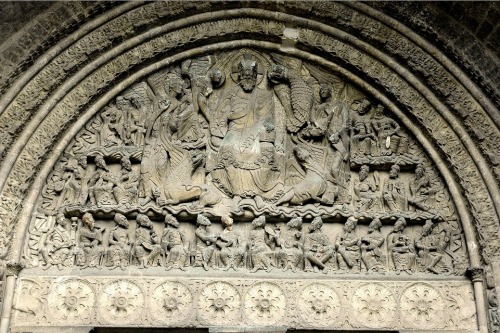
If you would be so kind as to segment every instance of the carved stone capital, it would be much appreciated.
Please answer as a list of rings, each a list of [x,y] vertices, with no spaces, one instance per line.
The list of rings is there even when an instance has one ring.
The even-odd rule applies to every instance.
[[[10,261],[6,263],[6,276],[17,276],[20,272],[26,266],[22,263],[17,261]]]
[[[474,282],[483,281],[484,275],[484,268],[482,267],[468,267],[467,272],[468,274],[471,278],[472,282]]]

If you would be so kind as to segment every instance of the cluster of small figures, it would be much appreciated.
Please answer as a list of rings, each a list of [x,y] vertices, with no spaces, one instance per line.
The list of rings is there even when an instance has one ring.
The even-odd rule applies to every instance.
[[[251,227],[245,238],[239,231],[233,229],[233,219],[227,215],[220,218],[224,229],[218,233],[209,232],[211,221],[204,215],[197,215],[197,228],[189,241],[176,218],[168,213],[165,217],[165,228],[160,236],[153,230],[153,223],[147,215],[138,214],[136,218],[137,225],[134,238],[129,231],[129,222],[126,216],[116,212],[114,217],[115,227],[105,233],[105,228],[96,226],[92,214],[86,212],[82,217],[83,225],[75,232],[77,224],[73,224],[73,234],[66,229],[67,220],[62,213],[58,215],[55,227],[49,232],[39,251],[46,268],[56,265],[61,269],[66,266],[122,268],[137,264],[141,268],[156,266],[184,270],[188,267],[199,267],[225,270],[245,268],[255,272],[261,270],[270,271],[274,268],[283,270],[320,272],[326,273],[331,271],[359,273],[363,270],[367,273],[375,272],[383,274],[387,271],[404,272],[411,274],[417,271],[438,274],[451,274],[453,270],[453,258],[446,252],[449,242],[449,234],[430,220],[426,221],[418,238],[413,239],[403,231],[408,223],[401,217],[397,219],[391,231],[386,238],[381,234],[382,222],[377,218],[373,219],[369,225],[367,234],[361,237],[357,236],[358,218],[350,216],[333,243],[322,230],[323,222],[321,217],[314,218],[304,233],[302,229],[303,221],[302,217],[293,217],[288,222],[271,227],[263,215],[252,220]]]

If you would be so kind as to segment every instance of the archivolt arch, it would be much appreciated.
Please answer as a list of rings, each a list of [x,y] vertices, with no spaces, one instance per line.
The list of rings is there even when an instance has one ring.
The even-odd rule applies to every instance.
[[[252,47],[279,51],[316,62],[340,73],[382,101],[415,135],[433,158],[451,191],[466,231],[472,266],[480,266],[481,260],[477,252],[475,232],[479,234],[482,252],[488,257],[499,253],[498,212],[499,207],[498,168],[492,167],[491,156],[495,152],[498,129],[493,118],[496,110],[468,81],[464,87],[430,55],[393,30],[391,38],[420,54],[437,71],[415,74],[414,69],[399,65],[396,61],[403,51],[381,52],[366,41],[376,39],[362,29],[372,21],[387,35],[388,29],[382,19],[378,22],[349,6],[334,4],[339,22],[348,24],[331,27],[295,16],[253,8],[237,9],[196,15],[158,26],[122,42],[89,62],[74,60],[86,52],[83,35],[76,34],[80,39],[66,49],[62,54],[46,64],[40,61],[37,75],[30,80],[30,72],[20,80],[26,85],[15,84],[2,101],[4,108],[0,118],[12,130],[3,138],[8,145],[0,174],[2,189],[2,231],[5,236],[15,234],[12,245],[6,236],[5,247],[13,246],[9,255],[9,260],[18,260],[32,208],[44,181],[65,146],[91,116],[126,87],[153,71],[179,60],[225,48]],[[482,115],[485,134],[478,150],[471,137],[482,134],[473,121]],[[38,95],[43,89],[42,84],[57,72],[62,76],[60,83]],[[119,25],[132,11],[113,21],[103,23],[100,28],[106,31],[107,25]],[[318,8],[307,4],[298,4],[301,10],[311,10],[317,14]],[[358,38],[346,25],[352,29],[357,24],[363,38]],[[135,11],[157,8],[155,3],[138,7]],[[460,124],[456,113],[465,118],[466,126]],[[448,81],[437,81],[437,75],[444,75]],[[137,26],[148,17],[135,18]],[[64,73],[64,66],[77,69]],[[459,78],[457,69],[452,69]]]

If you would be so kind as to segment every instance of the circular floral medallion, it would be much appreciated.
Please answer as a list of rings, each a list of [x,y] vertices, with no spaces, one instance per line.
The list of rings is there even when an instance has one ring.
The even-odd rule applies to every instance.
[[[191,312],[193,298],[191,293],[187,287],[181,283],[174,281],[168,281],[155,288],[152,294],[150,308],[151,306],[151,315],[155,320],[166,323],[174,323],[185,319]]]
[[[132,322],[138,319],[142,315],[142,311],[145,302],[143,293],[139,286],[134,283],[127,281],[117,281],[109,283],[105,286],[99,298],[101,316],[108,322],[116,324],[123,324]]]
[[[277,285],[267,282],[255,283],[250,289],[249,289],[244,298],[244,308],[246,316],[254,323],[260,325],[269,325],[277,323],[284,315],[286,308],[286,299],[284,293]]]
[[[203,320],[212,324],[226,324],[237,321],[239,319],[238,315],[241,304],[241,298],[236,288],[231,284],[223,282],[216,282],[210,284],[203,288],[200,295],[199,302],[200,316]]]
[[[336,292],[331,288],[322,284],[311,284],[303,289],[298,300],[298,306],[301,316],[306,322],[315,326],[331,326],[333,322],[337,319],[340,311],[340,299]]]
[[[53,318],[57,320],[64,320],[64,322],[77,322],[86,321],[91,316],[95,302],[95,295],[89,284],[80,280],[69,280],[57,284],[53,287],[48,297],[48,308]]]
[[[405,327],[417,328],[434,328],[439,327],[442,322],[442,317],[445,306],[443,299],[438,290],[431,286],[424,284],[415,284],[406,289],[402,294],[400,303],[402,320]]]
[[[369,283],[363,285],[354,292],[352,299],[352,305],[357,320],[362,326],[373,328],[381,328],[390,326],[395,319],[397,314],[396,310],[397,304],[392,292],[384,285],[373,283]]]

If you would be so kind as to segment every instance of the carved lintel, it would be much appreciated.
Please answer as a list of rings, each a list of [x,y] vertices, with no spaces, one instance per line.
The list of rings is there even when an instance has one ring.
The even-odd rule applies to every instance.
[[[25,268],[25,266],[23,263],[16,261],[10,261],[6,263],[6,276],[17,276],[20,272],[21,270]]]
[[[478,282],[483,281],[484,275],[484,268],[482,267],[469,267],[467,270],[468,276],[470,276],[473,283],[474,282]]]

